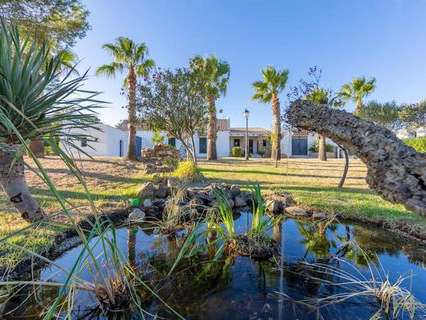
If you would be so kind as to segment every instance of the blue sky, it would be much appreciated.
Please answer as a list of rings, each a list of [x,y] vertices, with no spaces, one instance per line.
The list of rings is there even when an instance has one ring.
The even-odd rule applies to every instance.
[[[89,19],[92,26],[86,37],[78,42],[74,49],[80,60],[80,70],[91,68],[88,88],[104,92],[101,98],[112,103],[101,114],[101,120],[112,125],[126,117],[124,97],[120,95],[122,76],[112,79],[94,76],[96,67],[111,60],[101,48],[102,44],[112,41],[119,36],[127,36],[139,42],[143,41],[148,45],[151,56],[159,67],[170,68],[188,65],[188,59],[196,54],[214,54],[231,64],[231,78],[226,96],[217,103],[224,112],[221,116],[231,117],[231,126],[243,126],[242,112],[246,107],[251,111],[250,125],[269,128],[271,124],[271,106],[251,102],[252,90],[251,83],[260,78],[260,70],[269,64],[290,70],[288,87],[296,84],[306,73],[310,66],[317,65],[323,69],[322,86],[335,90],[356,76],[374,76],[377,80],[377,88],[370,98],[384,101],[413,102],[426,98],[426,0],[295,0],[291,1],[255,0],[142,0],[116,1],[87,0],[85,4],[91,12]],[[286,91],[281,95],[282,103],[286,100]]]

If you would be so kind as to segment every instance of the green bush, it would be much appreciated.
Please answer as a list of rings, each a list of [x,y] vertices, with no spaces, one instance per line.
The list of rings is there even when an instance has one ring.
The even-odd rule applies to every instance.
[[[231,153],[232,157],[242,157],[243,155],[243,151],[241,147],[234,147],[231,149]]]
[[[315,142],[309,149],[310,152],[317,153],[319,152],[319,142],[317,139]],[[334,146],[330,144],[326,144],[326,152],[333,152],[334,150]]]
[[[408,145],[412,147],[417,151],[419,152],[426,153],[426,137],[415,137],[417,138],[404,139],[403,141]]]
[[[202,178],[202,175],[200,169],[196,166],[194,162],[187,160],[189,161],[181,161],[178,165],[176,169],[172,174],[173,177],[178,178],[178,179],[183,181],[190,182],[196,181]]]

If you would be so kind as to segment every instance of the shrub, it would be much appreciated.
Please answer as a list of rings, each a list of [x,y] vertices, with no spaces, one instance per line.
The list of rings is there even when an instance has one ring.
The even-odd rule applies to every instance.
[[[404,139],[403,141],[408,145],[412,147],[418,152],[426,153],[426,137],[415,137],[417,138]]]
[[[317,139],[315,142],[309,149],[310,152],[317,153],[319,152],[319,142]],[[334,150],[334,146],[331,144],[326,144],[326,152],[333,152]]]
[[[154,145],[159,144],[163,144],[164,140],[164,135],[163,137],[159,131],[154,131],[153,134],[152,139],[152,143],[153,141]]]
[[[242,157],[243,155],[243,151],[241,147],[234,147],[231,149],[231,153],[232,157]]]
[[[190,182],[199,180],[199,179],[203,177],[199,169],[194,162],[188,160],[186,161],[181,161],[172,175],[177,178],[181,180]]]

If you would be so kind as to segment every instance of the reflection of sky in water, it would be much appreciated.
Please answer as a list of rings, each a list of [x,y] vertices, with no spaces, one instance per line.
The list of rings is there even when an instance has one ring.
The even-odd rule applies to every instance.
[[[321,240],[323,245],[319,245],[312,224],[298,222],[294,220],[287,220],[282,223],[281,241],[284,258],[283,264],[286,268],[282,271],[277,264],[252,262],[248,257],[237,257],[223,273],[227,274],[226,281],[200,293],[199,288],[194,291],[193,296],[179,297],[179,290],[170,294],[179,311],[185,311],[188,319],[269,319],[286,318],[317,319],[316,312],[307,314],[305,309],[301,308],[280,297],[276,292],[283,292],[291,297],[301,299],[308,295],[331,290],[330,286],[312,283],[306,280],[300,272],[298,263],[303,258],[312,262],[319,260],[318,254],[324,252],[336,254],[347,236],[363,245],[364,250],[371,249],[378,253],[379,260],[391,280],[395,281],[399,276],[413,274],[413,279],[404,283],[411,288],[413,294],[422,301],[426,303],[426,270],[421,267],[421,260],[426,261],[425,251],[408,252],[412,246],[406,241],[398,241],[395,236],[384,231],[368,229],[357,226],[336,225],[327,227]],[[325,319],[365,319],[370,317],[376,309],[364,299],[334,306],[321,312]],[[139,229],[136,235],[136,262],[139,266],[145,258],[159,252],[165,253],[172,247],[167,239],[154,234],[148,234]],[[71,250],[55,261],[66,270],[70,269],[81,250],[81,246]],[[117,230],[117,240],[124,256],[128,256],[128,229],[124,228]],[[41,279],[51,278],[56,281],[65,281],[65,275],[60,272],[55,274],[56,267],[50,267],[42,270]],[[237,233],[244,232],[250,223],[250,216],[243,213],[236,223]],[[159,303],[153,303],[150,307],[150,311],[167,317],[171,315]],[[90,298],[87,294],[81,294],[77,300],[86,305]],[[90,280],[92,276],[86,269],[79,274],[82,279]],[[409,261],[407,255],[420,260],[417,264]],[[353,272],[350,265],[342,265],[342,269]],[[360,266],[362,273],[368,276],[368,268]],[[95,250],[98,254],[102,251],[99,245]],[[186,295],[192,291],[184,290]],[[189,282],[182,285],[190,286]],[[405,254],[401,249],[407,250]]]

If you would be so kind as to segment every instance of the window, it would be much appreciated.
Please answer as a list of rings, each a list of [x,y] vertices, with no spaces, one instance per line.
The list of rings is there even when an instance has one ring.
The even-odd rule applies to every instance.
[[[267,140],[263,139],[262,143],[263,147],[266,147],[267,145]]]
[[[168,145],[174,147],[176,147],[176,139],[172,137],[171,137],[169,138],[168,139]]]
[[[81,139],[81,147],[87,147],[88,145],[87,140],[88,139],[84,137],[82,138]]]
[[[234,139],[234,145],[232,146],[236,147],[240,147],[240,139]]]
[[[207,153],[207,138],[205,137],[200,137],[199,140],[199,153],[202,154]]]

